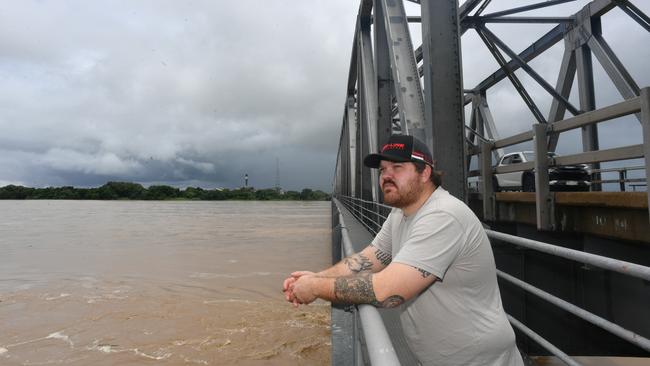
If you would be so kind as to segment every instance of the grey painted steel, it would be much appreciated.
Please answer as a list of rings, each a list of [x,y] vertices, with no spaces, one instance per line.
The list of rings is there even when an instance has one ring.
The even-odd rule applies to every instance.
[[[513,326],[525,334],[530,338],[543,347],[551,353],[559,358],[566,364],[572,366],[579,366],[583,365],[573,359],[568,355],[559,349],[526,326],[510,315],[506,314],[508,319]]]
[[[553,158],[551,166],[584,164],[640,158],[644,156],[644,148],[643,144],[639,144],[618,148],[587,152],[557,157]],[[535,168],[535,162],[528,162],[496,167],[492,171],[498,174],[531,170]]]
[[[600,122],[630,114],[635,113],[640,111],[639,98],[634,98],[592,111],[588,112],[551,124],[551,129],[555,132],[562,132],[577,128],[591,124]]]
[[[483,219],[489,221],[495,221],[495,199],[493,181],[492,166],[491,157],[492,143],[483,141],[481,145],[480,163],[482,176],[483,208]]]
[[[361,321],[369,357],[371,365],[376,366],[387,365],[385,366],[400,365],[399,359],[398,359],[381,317],[376,308],[370,305],[359,305],[358,310]]]
[[[462,19],[468,16],[471,11],[478,6],[481,1],[482,0],[466,0],[460,7],[458,10],[458,15],[460,19]],[[457,5],[457,3],[459,2],[455,1]]]
[[[529,62],[544,52],[563,39],[567,26],[566,24],[559,24],[517,55],[524,61]],[[485,90],[490,88],[502,80],[507,76],[506,68],[512,72],[518,70],[521,66],[514,60],[512,60],[507,63],[505,68],[500,68],[477,85],[473,90]]]
[[[551,200],[549,182],[547,140],[547,129],[548,125],[544,124],[535,124],[533,127],[534,134],[535,168],[535,184],[536,214],[537,226],[538,230],[554,230],[553,213],[553,203]]]
[[[548,0],[550,1],[539,2],[541,3],[532,4],[507,10],[486,14],[485,13],[484,17],[496,17],[523,12],[541,8],[555,5],[574,1],[576,0]]]
[[[596,110],[588,112],[560,121],[550,124],[551,131],[557,133],[566,131],[588,125],[612,119],[640,111],[640,103],[638,98],[634,98]],[[526,131],[521,133],[498,140],[494,141],[495,147],[499,148],[513,145],[528,141],[533,139],[533,131]]]
[[[331,365],[351,366],[355,365],[354,352],[355,337],[354,330],[354,314],[332,305],[331,310]],[[332,201],[332,263],[336,263],[340,260],[342,251],[341,246],[341,229],[339,221],[340,216],[336,204]]]
[[[626,329],[601,317],[591,313],[568,302],[550,294],[497,269],[497,276],[523,289],[528,292],[533,294],[556,306],[597,326],[612,333],[621,338],[647,351],[650,351],[650,340],[640,335]]]
[[[594,84],[593,77],[593,67],[591,53],[588,45],[584,44],[576,48],[576,57],[580,106],[583,111],[591,111],[596,109]],[[599,149],[598,129],[596,125],[587,125],[582,128],[582,139],[583,151],[594,151]],[[585,32],[591,33],[591,21],[589,7],[585,6],[583,10],[577,14],[581,27],[585,28]],[[600,191],[602,186],[598,184],[591,184],[591,190]],[[600,165],[596,163],[592,165],[592,169],[600,169]],[[600,180],[600,176],[594,176],[593,179]]]
[[[627,0],[620,0],[616,2],[619,7],[644,28],[650,33],[650,17],[649,17],[629,1]]]
[[[622,95],[625,100],[639,96],[640,91],[639,87],[626,69],[606,42],[598,32],[595,32],[589,39],[588,44],[591,50],[601,64],[621,95]],[[640,122],[640,115],[637,115],[637,118]]]
[[[624,147],[608,149],[604,150],[592,151],[570,155],[557,157],[554,159],[556,165],[594,164],[595,165],[601,162],[613,161],[640,158],[644,156],[643,149],[644,149],[643,144],[638,144]],[[597,172],[595,175],[600,176]]]
[[[348,154],[349,158],[348,162],[349,166],[350,182],[350,195],[354,196],[358,195],[356,189],[357,185],[358,173],[356,165],[357,159],[356,160],[357,152],[357,125],[356,110],[354,107],[354,99],[350,96],[347,101],[347,120],[349,141],[348,142],[349,150]]]
[[[557,100],[565,106],[568,111],[575,115],[582,112],[571,104],[568,99],[557,93],[553,87],[542,77],[529,66],[524,59],[523,59],[488,29],[485,27],[480,27],[481,31],[493,42],[514,60],[518,63],[521,68],[525,71],[543,88]]]
[[[487,28],[477,26],[476,29],[477,33],[495,59],[498,63],[502,70],[505,70],[507,76],[513,85],[513,86],[529,109],[535,118],[540,123],[545,123],[546,121],[541,112],[534,101],[518,78],[514,73],[514,71],[509,70],[505,59],[493,41],[487,34]],[[479,90],[482,92],[485,90]]]
[[[384,22],[374,22],[374,44],[375,60],[377,83],[377,136],[378,149],[387,141],[392,132],[392,114],[393,84],[390,63],[390,57],[387,40],[387,36]],[[379,3],[382,0],[374,0],[374,15],[376,19],[384,19],[383,10]],[[382,192],[378,192],[380,196]]]
[[[359,305],[358,307],[369,357],[372,365],[385,365],[387,366],[400,364],[389,336],[382,320],[376,308],[370,305]],[[339,222],[341,226],[342,244],[346,256],[354,255],[354,251],[352,246],[347,227],[345,225],[343,217],[340,212],[341,208],[341,203],[335,197],[333,200],[337,206],[339,211]]]
[[[588,42],[589,47],[605,70],[610,78],[614,83],[617,88],[624,99],[628,99],[638,96],[640,89],[632,77],[601,35],[597,33],[593,33]]]
[[[384,15],[383,19],[388,38],[389,52],[393,77],[394,91],[398,104],[402,131],[426,142],[425,125],[425,118],[423,100],[423,95],[409,31],[404,6],[402,0],[380,0]]]
[[[477,101],[475,96],[473,96],[472,101],[471,112],[470,117],[469,126],[466,126],[467,131],[466,135],[467,143],[468,141],[467,149],[469,149],[477,146],[477,142],[479,141],[479,136],[483,137],[484,135],[483,124],[478,121],[480,117],[478,114]],[[469,168],[472,156],[468,155],[466,157],[466,168]]]
[[[556,91],[565,98],[569,98],[570,93],[576,72],[575,52],[570,47],[565,39],[565,48],[556,86]],[[548,122],[551,123],[564,119],[566,109],[562,103],[559,103],[557,99],[553,98],[548,118]],[[548,151],[555,151],[559,138],[559,134],[555,133],[550,133],[548,140]]]
[[[544,52],[563,39],[567,29],[567,24],[561,23],[552,29],[537,40],[524,50],[518,54],[521,59],[528,62]],[[595,17],[602,16],[616,6],[611,0],[595,0],[588,4],[590,16]],[[477,85],[473,90],[485,90],[493,86],[507,76],[503,68],[500,68]],[[513,72],[519,69],[519,65],[513,60],[507,63],[507,68]]]
[[[485,0],[478,10],[476,11],[474,15],[477,16],[478,16],[484,11],[486,7],[490,4],[491,0]]]
[[[462,101],[463,96],[460,54],[460,38],[458,32],[458,9],[457,0],[427,1],[421,4],[422,20],[423,56],[425,94],[426,142],[432,152],[436,170],[445,171],[445,188],[453,195],[463,201],[467,200],[467,192],[465,158],[464,115]]]
[[[650,282],[650,267],[606,257],[553,245],[535,240],[524,238],[490,230],[486,230],[488,237],[542,252],[553,255],[591,265],[608,270],[613,271],[645,280]]]
[[[480,113],[480,117],[483,123],[486,135],[490,140],[499,140],[499,135],[494,120],[488,105],[487,100],[486,94],[483,92],[479,94],[478,109]],[[494,155],[497,160],[504,155],[503,149],[498,148],[494,150]]]
[[[465,21],[471,22],[475,22],[480,24],[487,23],[549,23],[553,24],[558,23],[573,23],[575,20],[571,17],[468,17]]]
[[[377,99],[376,78],[372,55],[370,28],[369,22],[360,25],[360,35],[357,37],[359,41],[358,50],[360,54],[356,57],[360,62],[359,80],[358,85],[359,89],[360,101],[364,105],[360,108],[363,126],[361,130],[362,140],[362,158],[371,153],[376,153],[378,148],[377,137]],[[377,200],[378,180],[377,170],[373,169],[362,169],[362,196],[367,199]]]
[[[640,92],[641,115],[641,119],[643,138],[643,148],[645,165],[646,179],[650,176],[650,88],[643,88]],[[649,214],[650,212],[650,192],[647,194]],[[649,217],[650,220],[650,214]]]
[[[495,147],[500,148],[506,147],[527,141],[532,140],[534,136],[532,131],[527,131],[514,135],[495,141]]]

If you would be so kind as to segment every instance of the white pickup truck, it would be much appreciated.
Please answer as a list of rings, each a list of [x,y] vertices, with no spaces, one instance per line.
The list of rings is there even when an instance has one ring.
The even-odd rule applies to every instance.
[[[585,164],[579,165],[549,167],[549,183],[551,191],[588,191],[590,186],[590,175]],[[535,179],[533,170],[527,170],[508,173],[495,174],[493,178],[493,186],[495,191],[514,190],[521,190],[525,192],[535,192]],[[506,166],[515,164],[535,161],[535,154],[531,151],[509,153],[504,155],[499,160],[497,166]],[[554,153],[549,151],[549,157],[553,158],[558,156]]]

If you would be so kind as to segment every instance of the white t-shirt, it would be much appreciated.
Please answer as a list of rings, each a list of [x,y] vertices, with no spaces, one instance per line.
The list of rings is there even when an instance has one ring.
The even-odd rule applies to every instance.
[[[503,309],[497,282],[495,263],[489,241],[481,223],[472,211],[462,202],[439,186],[420,209],[409,217],[404,216],[400,209],[393,209],[380,231],[374,239],[372,245],[392,255],[394,262],[406,264],[432,273],[439,279],[423,292],[400,307],[402,327],[412,349],[423,365],[466,365],[523,366],[522,358],[515,344],[515,336]]]

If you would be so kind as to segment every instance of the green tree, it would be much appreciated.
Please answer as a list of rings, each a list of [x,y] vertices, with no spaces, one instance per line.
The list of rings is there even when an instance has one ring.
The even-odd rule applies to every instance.
[[[205,192],[202,188],[196,187],[187,187],[182,193],[182,197],[188,199],[203,199]]]
[[[180,189],[165,185],[151,185],[147,190],[147,194],[145,195],[145,199],[152,200],[160,200],[171,199],[180,197]]]
[[[146,192],[145,188],[141,185],[136,183],[126,182],[108,182],[104,186],[111,190],[118,199],[141,199],[145,197]]]
[[[26,199],[31,198],[34,193],[35,193],[35,189],[22,186],[11,185],[7,185],[7,186],[0,188],[0,199]]]
[[[225,193],[221,190],[216,189],[212,190],[205,190],[202,196],[202,199],[207,200],[224,200],[227,198]]]
[[[289,200],[300,200],[300,192],[294,191],[287,191],[283,196],[284,199]]]
[[[279,192],[275,189],[263,189],[255,191],[255,199],[260,200],[277,200],[281,198]]]
[[[228,199],[237,200],[251,200],[255,199],[254,188],[250,187],[246,188],[241,188],[230,191],[230,195]]]
[[[300,199],[303,200],[313,200],[313,191],[310,189],[305,188],[305,189],[302,190],[300,194]]]

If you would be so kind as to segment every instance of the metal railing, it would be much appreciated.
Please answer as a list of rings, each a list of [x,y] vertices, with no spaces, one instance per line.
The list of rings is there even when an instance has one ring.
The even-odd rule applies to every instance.
[[[618,183],[620,191],[622,192],[626,191],[626,183],[638,183],[636,184],[629,184],[635,192],[637,186],[647,186],[647,178],[628,178],[628,172],[632,171],[645,170],[645,166],[631,166],[629,167],[625,167],[602,169],[595,169],[591,171],[592,175],[597,177],[603,173],[618,173],[618,179],[602,179],[598,180],[592,177],[592,183],[602,184],[605,183]]]
[[[490,240],[497,240],[578,262],[642,279],[650,282],[650,267],[562,247],[534,240],[519,237],[491,230],[485,230]],[[508,274],[497,270],[498,277],[564,310],[621,338],[645,350],[650,352],[650,339],[644,337],[546,292]],[[511,324],[568,365],[581,365],[562,351],[519,321],[508,315]],[[363,222],[363,216],[357,214],[363,210],[370,211],[371,209],[358,207],[363,203],[373,203],[351,197],[339,196],[340,201],[359,221]],[[375,207],[384,209],[390,207],[379,203],[374,203]],[[376,212],[371,213],[379,217],[385,220],[386,216]],[[379,229],[375,230],[364,224],[375,235]]]
[[[356,306],[357,311],[362,327],[368,353],[371,365],[376,366],[378,365],[383,366],[400,365],[400,363],[385,326],[377,310],[373,305],[362,304]],[[352,246],[348,231],[341,213],[340,202],[335,198],[332,199],[337,209],[338,221],[341,235],[343,256],[349,256],[355,253]],[[355,349],[355,354],[360,355],[360,349]],[[356,342],[354,347],[359,347]]]
[[[489,221],[494,221],[496,217],[496,212],[493,181],[494,174],[529,171],[534,171],[537,228],[541,230],[552,230],[554,226],[552,214],[552,207],[553,201],[550,196],[549,173],[549,167],[566,165],[589,164],[640,158],[645,158],[645,165],[641,168],[646,170],[646,175],[650,168],[650,157],[646,156],[650,147],[650,88],[646,87],[640,90],[640,96],[628,99],[622,102],[599,109],[587,112],[559,121],[551,123],[538,123],[533,125],[532,129],[512,136],[494,141],[481,141],[479,146],[467,149],[467,159],[479,154],[480,169],[469,172],[468,176],[481,176],[481,191],[483,195],[483,219]],[[548,142],[550,138],[557,137],[560,133],[576,129],[595,125],[602,122],[633,114],[639,114],[644,132],[642,144],[633,145],[603,150],[584,152],[565,156],[549,157],[545,159],[538,158],[548,156]],[[495,167],[492,166],[492,155],[495,150],[533,140],[536,161],[527,162]],[[595,173],[598,182],[599,173]]]

